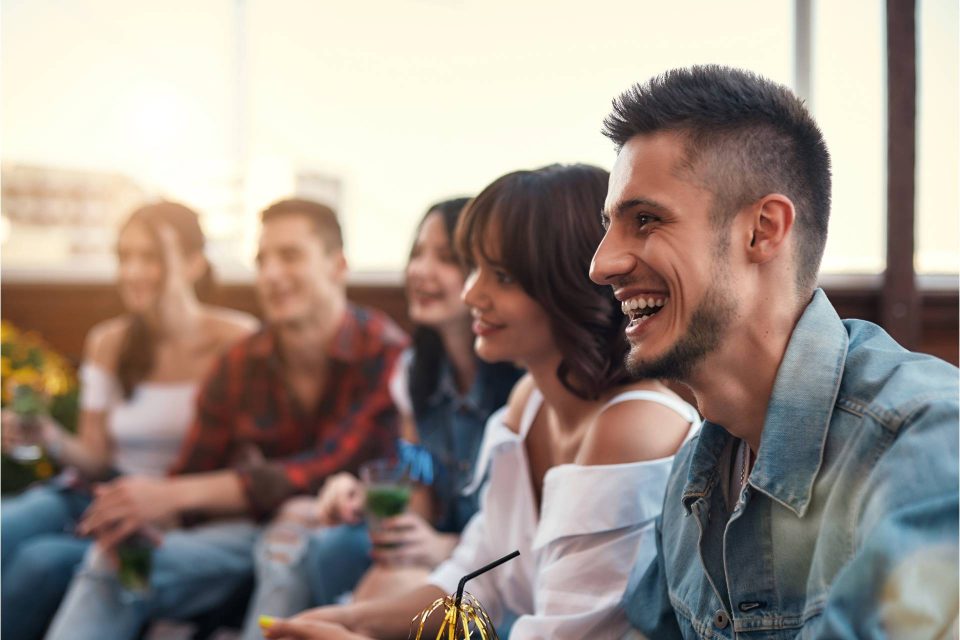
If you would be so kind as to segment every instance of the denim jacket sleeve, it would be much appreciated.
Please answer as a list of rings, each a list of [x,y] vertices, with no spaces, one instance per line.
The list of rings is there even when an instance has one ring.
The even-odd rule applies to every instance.
[[[864,638],[909,637],[955,637],[957,630],[958,574],[958,405],[956,397],[935,397],[915,398],[914,409],[898,424],[882,419],[872,421],[874,427],[885,431],[878,440],[877,455],[883,454],[864,484],[854,530],[855,553],[829,590],[822,615],[804,627],[798,637]]]
[[[683,639],[669,596],[665,574],[664,555],[662,549],[662,514],[656,518],[655,528],[656,558],[643,569],[640,564],[634,567],[635,574],[630,576],[626,590],[623,605],[633,626],[648,631],[650,638],[665,639]]]

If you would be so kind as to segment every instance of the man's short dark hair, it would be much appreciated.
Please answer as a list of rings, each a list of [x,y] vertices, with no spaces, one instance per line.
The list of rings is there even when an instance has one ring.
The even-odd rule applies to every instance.
[[[328,251],[343,249],[343,242],[342,231],[336,213],[330,207],[314,201],[300,198],[292,198],[278,201],[269,206],[261,212],[260,217],[263,224],[280,217],[295,215],[303,216],[309,220]]]
[[[800,99],[785,87],[747,71],[714,65],[671,70],[644,83],[635,85],[613,101],[613,109],[604,122],[603,133],[615,143],[618,151],[633,137],[665,131],[677,132],[685,141],[685,169],[716,195],[711,219],[721,229],[743,207],[770,193],[781,193],[791,199],[796,209],[797,286],[803,291],[814,288],[826,240],[831,198],[830,158],[821,132]]]

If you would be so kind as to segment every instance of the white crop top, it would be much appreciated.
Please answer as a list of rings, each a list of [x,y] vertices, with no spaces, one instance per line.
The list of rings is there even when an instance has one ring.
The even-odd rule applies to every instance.
[[[121,473],[157,476],[164,476],[175,461],[184,437],[195,417],[195,401],[199,383],[192,381],[167,383],[139,382],[129,400],[124,400],[119,382],[116,377],[97,365],[83,364],[80,371],[81,386],[80,409],[105,412],[107,430],[114,443],[113,467]]]

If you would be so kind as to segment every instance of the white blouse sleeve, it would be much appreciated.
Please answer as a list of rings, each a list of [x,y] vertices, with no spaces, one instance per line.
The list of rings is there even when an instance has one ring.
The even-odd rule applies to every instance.
[[[391,398],[394,404],[402,415],[413,416],[413,410],[412,401],[409,391],[409,370],[412,363],[413,355],[413,351],[411,347],[404,351],[399,359],[397,359],[395,366],[388,383],[388,387]]]
[[[80,369],[80,392],[79,405],[81,410],[90,411],[105,411],[112,406],[118,394],[118,381],[114,376],[98,365],[90,363],[84,363]]]
[[[482,509],[473,516],[464,529],[459,542],[450,558],[436,568],[427,581],[450,595],[455,594],[461,577],[497,559],[487,546],[486,526]],[[495,624],[501,620],[503,613],[501,597],[496,585],[494,572],[488,572],[470,580],[464,588],[479,600]]]
[[[449,594],[454,594],[462,577],[503,556],[509,549],[500,548],[493,550],[490,545],[491,537],[489,530],[490,508],[489,501],[496,498],[483,483],[488,467],[491,463],[495,450],[506,440],[517,438],[502,422],[507,411],[505,407],[493,413],[488,419],[474,471],[474,479],[463,491],[464,495],[481,490],[480,507],[464,528],[459,541],[450,558],[436,568],[427,581]],[[468,582],[465,589],[479,600],[495,624],[500,622],[504,612],[503,595],[496,580],[498,573],[494,570],[481,575]]]
[[[540,561],[534,584],[534,613],[517,618],[510,635],[511,640],[542,638],[563,639],[598,638],[620,638],[629,632],[629,624],[620,605],[631,569],[638,563],[649,563],[656,555],[654,523],[659,513],[672,458],[648,462],[593,466],[563,465],[550,470],[544,482],[543,516],[532,546]]]

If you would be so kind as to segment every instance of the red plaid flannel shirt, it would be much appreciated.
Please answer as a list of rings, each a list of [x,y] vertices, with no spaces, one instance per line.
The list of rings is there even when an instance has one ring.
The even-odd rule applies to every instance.
[[[341,326],[328,351],[330,366],[328,381],[315,412],[305,411],[292,395],[284,376],[278,347],[274,334],[267,328],[235,345],[217,364],[197,398],[197,417],[187,436],[172,474],[196,473],[233,468],[238,472],[253,515],[261,519],[271,514],[289,495],[316,492],[326,477],[341,470],[356,472],[361,462],[393,453],[398,433],[398,415],[388,391],[388,379],[409,338],[383,312],[349,305]],[[251,461],[251,453],[263,454],[260,460]]]

